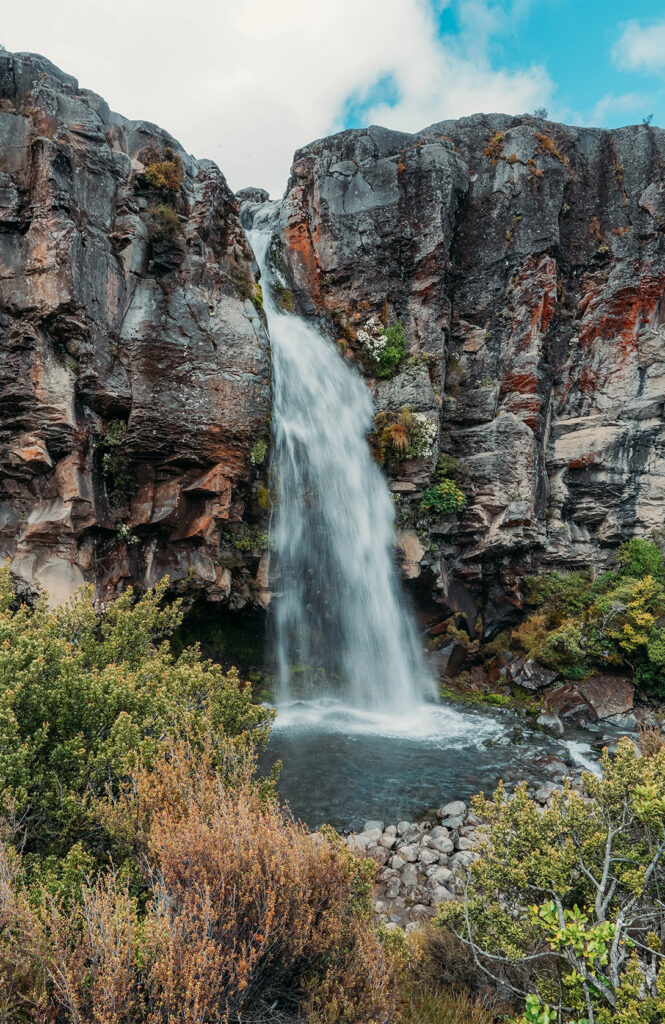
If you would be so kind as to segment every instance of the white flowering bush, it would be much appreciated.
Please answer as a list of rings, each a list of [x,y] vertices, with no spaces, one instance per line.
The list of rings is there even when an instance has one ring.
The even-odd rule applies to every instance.
[[[364,328],[357,331],[357,338],[365,354],[372,363],[376,365],[376,373],[378,377],[385,378],[393,376],[398,370],[400,365],[407,353],[407,343],[401,323],[398,321],[386,330],[376,316],[372,316],[367,322]]]
[[[412,413],[409,434],[409,443],[407,457],[412,458],[423,458],[429,456],[432,452],[437,435],[437,425],[424,414],[420,413]]]
[[[357,338],[366,354],[375,362],[379,362],[382,353],[385,349],[387,339],[383,326],[377,317],[371,317],[367,322],[364,328],[358,331]]]
[[[372,437],[372,444],[375,455],[381,464],[387,458],[401,461],[428,457],[432,452],[438,433],[438,424],[423,413],[415,413],[406,405],[399,413],[389,412],[380,412],[375,418],[375,427]]]

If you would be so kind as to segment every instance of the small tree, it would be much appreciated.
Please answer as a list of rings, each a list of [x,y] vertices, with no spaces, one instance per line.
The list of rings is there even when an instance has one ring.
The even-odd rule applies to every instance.
[[[586,1024],[661,1022],[665,1013],[665,971],[661,972],[665,938],[665,752],[661,748],[648,757],[640,757],[631,741],[622,740],[614,761],[604,751],[601,779],[587,772],[583,777],[583,794],[566,787],[545,811],[529,799],[524,783],[510,799],[500,785],[492,799],[476,798],[475,810],[487,823],[484,854],[471,868],[461,903],[442,906],[439,923],[453,928],[472,952],[478,970],[527,1000],[524,1022],[574,1021],[581,1013]]]

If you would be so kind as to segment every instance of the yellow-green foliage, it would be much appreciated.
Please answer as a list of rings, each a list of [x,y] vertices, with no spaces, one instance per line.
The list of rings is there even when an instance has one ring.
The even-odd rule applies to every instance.
[[[634,670],[636,681],[658,695],[665,694],[665,573],[663,558],[657,545],[643,539],[634,539],[621,547],[617,556],[618,570],[595,578],[589,573],[554,574],[526,580],[527,602],[537,608],[514,633],[515,642],[532,657],[552,666],[572,678],[581,678],[604,666],[620,666]]]
[[[475,798],[474,810],[488,825],[482,856],[471,868],[464,901],[441,906],[438,927],[451,928],[475,948],[477,957],[492,974],[515,979],[518,975],[533,993],[524,1021],[578,1021],[593,1012],[597,1023],[647,1021],[660,1022],[665,1011],[665,972],[661,978],[661,958],[665,929],[659,898],[665,879],[665,751],[661,748],[648,757],[640,757],[630,740],[623,739],[613,760],[604,752],[601,778],[585,773],[583,795],[566,788],[545,811],[529,799],[525,785],[520,786],[511,800],[500,785],[492,799]],[[648,986],[635,984],[637,962],[653,965]],[[540,1014],[556,1007],[551,1018],[528,1015],[537,1008]]]
[[[264,464],[268,451],[268,443],[266,439],[262,438],[257,441],[253,447],[250,454],[250,461],[253,466],[258,466]]]
[[[169,193],[175,193],[179,192],[185,177],[184,168],[180,156],[170,147],[165,147],[161,155],[156,145],[152,144],[145,170],[145,181],[150,188]]]
[[[256,490],[256,500],[258,508],[263,512],[269,512],[272,507],[272,502],[269,489],[264,485],[259,485]]]
[[[181,734],[199,745],[210,732],[224,736],[238,753],[267,739],[272,715],[262,707],[253,704],[249,687],[241,684],[234,670],[226,676],[219,667],[203,660],[197,648],[189,648],[176,658],[171,654],[168,639],[183,617],[179,602],[165,606],[166,580],[137,600],[129,589],[99,616],[94,610],[92,588],[84,588],[69,606],[51,610],[42,602],[33,608],[18,603],[13,595],[8,566],[0,567],[0,773],[3,789],[0,798],[0,815],[14,814],[22,821],[27,833],[26,852],[41,856],[64,856],[79,841],[96,856],[100,839],[92,808],[93,800],[119,784],[141,762],[148,763],[160,753],[169,734]]]
[[[420,505],[421,510],[431,518],[444,515],[455,514],[461,511],[466,507],[467,501],[466,497],[453,481],[444,477],[437,483],[427,488],[423,492]]]

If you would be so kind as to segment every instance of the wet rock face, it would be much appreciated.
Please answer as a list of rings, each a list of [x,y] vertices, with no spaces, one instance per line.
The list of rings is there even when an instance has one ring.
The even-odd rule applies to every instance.
[[[165,132],[150,124],[127,121],[42,57],[1,52],[0,57],[0,527],[0,557],[10,557],[17,581],[30,589],[45,588],[55,601],[64,599],[84,580],[94,581],[103,599],[130,583],[149,585],[167,572],[174,581],[188,579],[213,598],[241,604],[264,592],[255,578],[260,552],[241,554],[229,539],[256,510],[253,495],[261,469],[252,468],[250,455],[257,441],[269,434],[270,376],[267,336],[253,301],[256,286],[252,258],[238,219],[238,204],[219,169],[209,161],[195,161]]]
[[[409,579],[422,572],[438,602],[489,637],[517,619],[522,603],[520,577],[539,568],[603,567],[619,542],[661,526],[665,484],[663,413],[665,390],[665,132],[643,125],[612,131],[570,128],[533,118],[481,115],[442,123],[413,136],[373,129],[348,131],[297,152],[282,212],[283,249],[300,307],[324,318],[353,358],[362,359],[355,333],[373,316],[403,321],[412,354],[429,367],[414,387],[413,370],[377,387],[377,396],[395,408],[433,409],[433,387],[441,431],[432,460],[392,467],[393,487],[414,512],[423,482],[430,479],[438,450],[461,460],[469,505],[461,516],[429,526],[434,542],[417,567],[407,558]],[[468,609],[479,599],[482,609],[477,624]]]

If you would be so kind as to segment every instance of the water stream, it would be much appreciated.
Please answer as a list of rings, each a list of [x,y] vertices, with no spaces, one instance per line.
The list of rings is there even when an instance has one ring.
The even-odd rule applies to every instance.
[[[274,595],[270,611],[277,684],[277,718],[267,758],[279,757],[285,762],[279,789],[296,814],[315,826],[326,820],[339,825],[356,816],[407,817],[440,800],[468,795],[484,786],[492,789],[500,775],[520,777],[520,760],[508,739],[513,724],[499,716],[464,711],[435,701],[435,686],[424,659],[421,643],[407,607],[394,562],[394,506],[385,478],[371,456],[366,436],[373,423],[372,400],[364,381],[316,326],[279,308],[273,294],[268,254],[279,206],[269,202],[243,211],[248,237],[260,268],[273,363],[273,434],[270,473],[276,499],[271,530],[274,552],[270,571]],[[538,737],[535,751],[553,752],[547,740]]]

